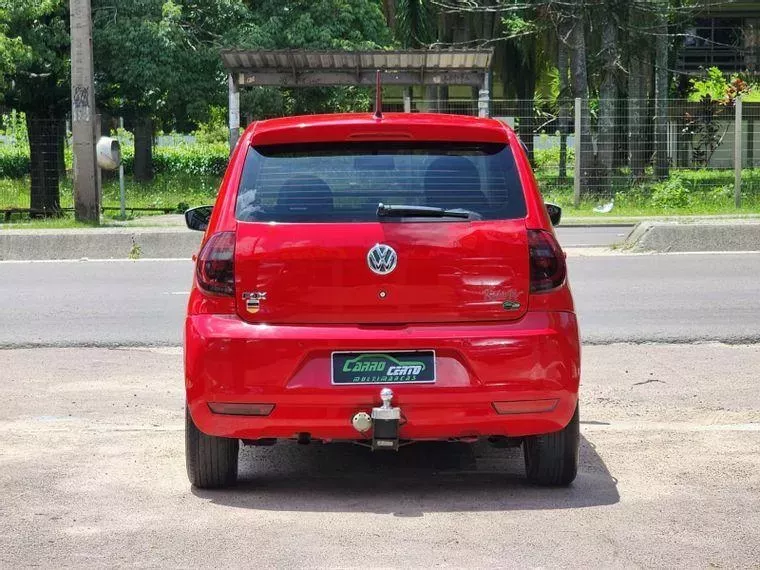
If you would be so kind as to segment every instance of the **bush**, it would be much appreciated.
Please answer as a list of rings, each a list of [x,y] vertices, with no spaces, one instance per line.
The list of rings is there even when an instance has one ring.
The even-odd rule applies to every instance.
[[[678,175],[673,175],[667,180],[654,184],[651,199],[651,206],[665,210],[670,210],[684,208],[689,205],[689,190],[684,183],[684,180]]]
[[[153,151],[154,171],[158,174],[181,174],[203,176],[222,176],[225,171],[229,157],[229,146],[225,143],[182,145],[172,147],[154,147]],[[123,147],[123,158],[126,171],[132,173],[134,157],[134,151],[132,147]]]
[[[12,145],[0,144],[0,178],[21,178],[29,173],[30,165],[29,151],[28,147],[20,145]]]

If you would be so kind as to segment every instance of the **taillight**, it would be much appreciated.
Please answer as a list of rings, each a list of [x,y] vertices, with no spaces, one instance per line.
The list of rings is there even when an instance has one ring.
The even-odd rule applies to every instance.
[[[234,296],[234,256],[235,232],[220,232],[211,236],[206,243],[198,256],[196,268],[196,279],[199,287],[209,293],[225,296]]]
[[[551,233],[541,230],[528,230],[528,236],[530,263],[530,293],[537,293],[549,291],[562,285],[566,277],[566,266],[564,254],[556,240]]]

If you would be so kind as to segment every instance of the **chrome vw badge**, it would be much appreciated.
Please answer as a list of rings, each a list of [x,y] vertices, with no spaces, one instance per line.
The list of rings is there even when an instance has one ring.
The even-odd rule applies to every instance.
[[[389,274],[396,268],[397,262],[397,252],[391,247],[384,244],[377,244],[369,250],[367,257],[367,262],[370,269],[375,273],[381,275]]]

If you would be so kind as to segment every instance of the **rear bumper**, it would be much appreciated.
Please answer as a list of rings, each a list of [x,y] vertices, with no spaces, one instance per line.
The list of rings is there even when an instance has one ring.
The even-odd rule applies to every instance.
[[[395,395],[393,404],[400,407],[405,421],[400,430],[401,439],[445,439],[498,435],[515,437],[552,432],[563,428],[569,422],[577,403],[580,368],[580,348],[575,315],[567,312],[529,312],[519,321],[510,323],[390,327],[340,326],[276,326],[247,324],[233,315],[196,315],[187,317],[185,336],[185,367],[187,399],[193,420],[201,431],[210,435],[247,439],[295,437],[306,431],[312,438],[325,440],[364,439],[351,425],[352,415],[379,405],[380,386],[332,386],[330,376],[330,352],[349,351],[436,349],[437,383],[431,384],[392,385]],[[210,412],[208,402],[274,404],[274,410],[266,417],[220,415]],[[492,402],[534,400],[557,399],[557,405],[551,412],[499,415]]]

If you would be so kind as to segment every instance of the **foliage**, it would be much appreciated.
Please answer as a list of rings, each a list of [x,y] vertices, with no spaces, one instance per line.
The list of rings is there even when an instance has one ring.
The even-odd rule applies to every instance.
[[[391,40],[379,3],[375,0],[290,0],[286,2],[279,0],[247,0],[252,18],[226,38],[237,46],[255,49],[377,49],[388,45]]]
[[[760,102],[760,85],[745,81],[740,75],[734,75],[729,79],[718,67],[709,67],[702,78],[694,78],[689,81],[690,87],[687,99],[692,102],[699,102],[707,98],[725,104],[731,103],[740,95],[745,102]]]
[[[227,111],[224,107],[214,106],[209,109],[209,120],[200,124],[197,130],[193,133],[198,143],[203,144],[226,143],[228,140],[229,132],[227,122]]]
[[[119,0],[118,7],[110,0],[93,0],[93,41],[97,74],[98,98],[102,106],[113,114],[124,115],[128,122],[139,117],[146,117],[161,121],[165,125],[186,129],[192,124],[208,119],[210,105],[223,105],[225,92],[224,76],[218,54],[224,34],[247,17],[245,7],[240,0]]]
[[[656,208],[666,211],[681,209],[689,205],[689,192],[680,176],[673,174],[667,180],[654,184],[651,199],[651,205]]]
[[[0,177],[19,178],[29,174],[30,163],[28,146],[22,145],[12,145],[0,144]]]
[[[155,147],[154,152],[154,165],[156,173],[164,173],[176,176],[210,176],[221,177],[225,171],[229,156],[229,148],[226,142],[221,143],[185,145],[170,147]],[[0,144],[0,177],[20,178],[28,175],[30,170],[29,147],[22,144],[12,145]],[[122,145],[122,154],[126,172],[131,174],[133,167],[134,151],[132,146]],[[66,152],[66,163],[67,169],[71,169],[72,154],[70,148]]]
[[[398,0],[396,11],[396,34],[402,45],[407,48],[419,48],[431,44],[436,36],[434,22],[434,14],[427,0]]]
[[[285,3],[280,0],[249,0],[250,17],[224,38],[230,46],[254,49],[378,49],[391,45],[392,39],[379,4],[378,0],[291,0]],[[279,89],[263,87],[245,90],[241,97],[241,111],[255,119],[297,114],[349,111],[369,108],[370,94],[368,89],[355,87]]]
[[[6,78],[10,88],[3,91],[6,107],[50,117],[62,117],[70,108],[70,71],[68,55],[70,42],[69,33],[68,0],[0,0],[0,20],[5,34],[0,33],[0,61],[10,53],[13,60],[12,70]]]

